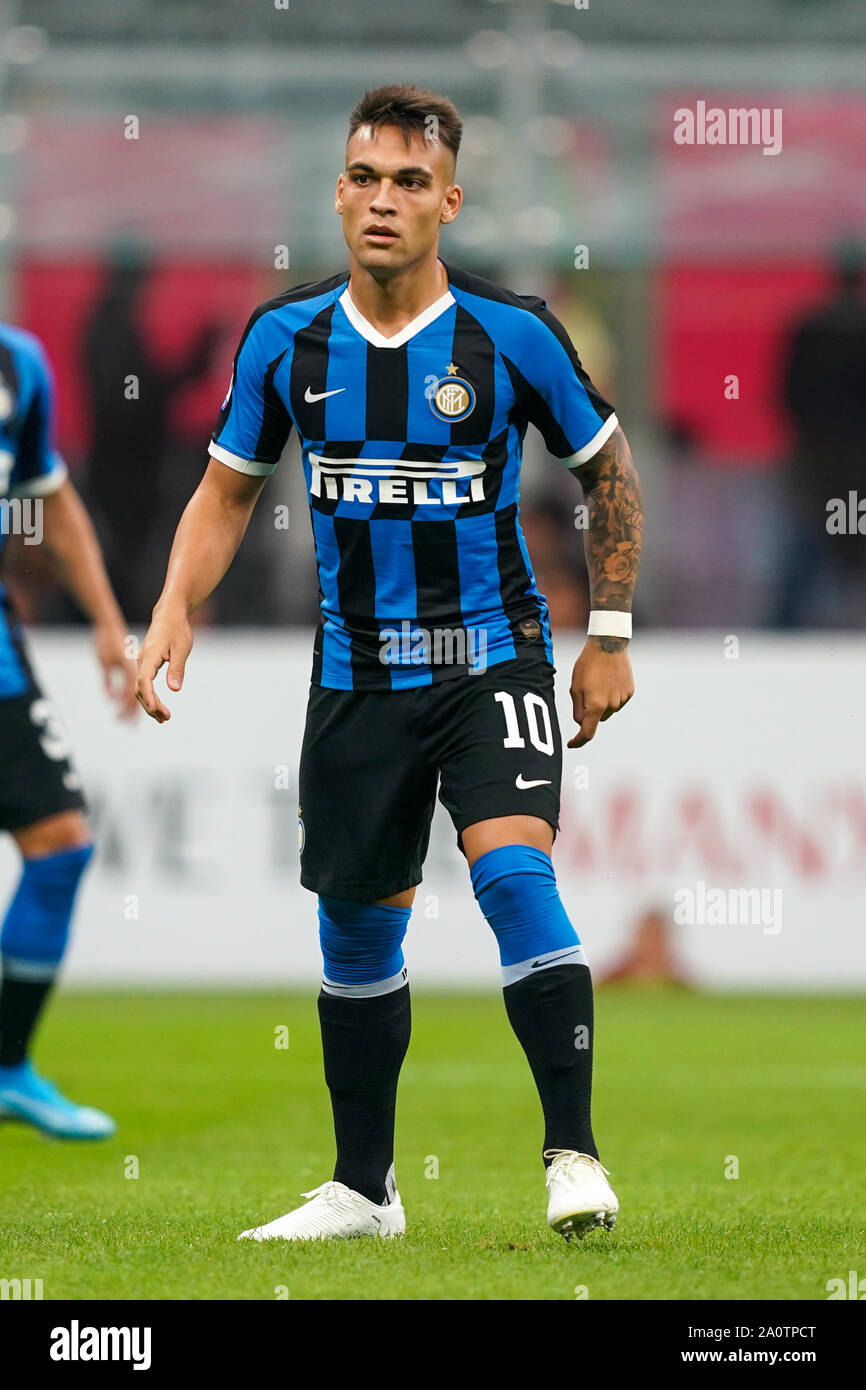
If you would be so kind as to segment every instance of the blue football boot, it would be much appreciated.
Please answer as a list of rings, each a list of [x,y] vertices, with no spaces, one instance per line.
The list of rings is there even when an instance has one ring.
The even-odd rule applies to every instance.
[[[110,1116],[93,1108],[79,1105],[65,1098],[53,1084],[38,1075],[28,1060],[14,1066],[0,1068],[0,1119],[23,1120],[55,1138],[96,1140],[107,1138],[114,1134],[117,1126]]]

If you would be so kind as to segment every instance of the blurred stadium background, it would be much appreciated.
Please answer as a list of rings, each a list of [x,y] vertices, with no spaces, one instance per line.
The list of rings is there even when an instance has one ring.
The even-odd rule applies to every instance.
[[[555,853],[566,899],[599,973],[635,968],[706,986],[861,989],[866,983],[866,734],[863,721],[866,540],[826,532],[826,501],[861,487],[866,416],[866,307],[858,277],[866,228],[866,10],[853,0],[740,0],[698,7],[661,0],[398,3],[277,0],[92,0],[86,7],[30,0],[0,6],[0,286],[3,313],[43,338],[58,376],[60,446],[98,524],[113,578],[133,630],[141,631],[160,586],[173,528],[200,475],[236,341],[253,305],[284,287],[332,273],[346,262],[332,196],[350,109],[365,88],[399,78],[447,92],[467,123],[459,173],[467,206],[442,239],[445,258],[550,301],[600,388],[615,402],[645,484],[649,537],[636,605],[637,700],[566,765],[563,828]],[[11,578],[43,678],[71,728],[101,850],[83,897],[67,979],[103,983],[301,983],[319,976],[313,897],[297,886],[296,771],[317,600],[304,486],[294,442],[265,492],[236,565],[201,616],[188,682],[169,728],[112,726],[79,616],[41,570],[36,546],[17,555]],[[524,469],[523,522],[541,588],[551,605],[563,715],[588,606],[574,487],[530,431]],[[416,979],[444,985],[498,983],[497,957],[440,812],[408,955]],[[782,151],[675,144],[674,111],[702,100],[711,106],[782,109]],[[763,889],[779,910],[744,924],[674,921],[677,892]],[[10,885],[15,864],[0,850],[0,886]],[[122,392],[128,373],[141,382],[137,401]]]

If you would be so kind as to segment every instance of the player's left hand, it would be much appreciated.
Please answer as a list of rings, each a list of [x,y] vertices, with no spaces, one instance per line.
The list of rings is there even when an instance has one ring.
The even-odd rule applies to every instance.
[[[570,692],[573,703],[574,719],[581,731],[568,741],[568,748],[581,748],[592,739],[599,723],[604,721],[623,707],[634,693],[634,680],[625,639],[589,637],[574,666]],[[604,648],[615,645],[619,649],[611,651]]]
[[[96,626],[94,636],[98,660],[103,672],[105,690],[116,705],[119,718],[128,720],[135,716],[138,710],[135,694],[136,668],[135,661],[130,652],[128,635],[122,627],[109,623]]]

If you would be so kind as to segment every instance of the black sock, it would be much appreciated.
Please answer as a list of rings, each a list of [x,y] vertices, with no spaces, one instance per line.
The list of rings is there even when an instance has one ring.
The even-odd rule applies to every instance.
[[[411,1023],[409,984],[387,994],[365,998],[337,996],[321,991],[318,1000],[326,1081],[331,1095],[337,1151],[334,1178],[381,1206],[391,1194],[386,1191],[386,1179],[393,1162],[395,1109],[398,1078],[409,1042]]]
[[[540,970],[504,987],[503,994],[509,1021],[527,1056],[543,1107],[545,1130],[543,1149],[570,1149],[598,1157],[591,1125],[591,1102],[593,1030],[593,995],[590,971],[586,965],[559,965]]]
[[[53,979],[35,981],[12,978],[4,975],[0,984],[0,1066],[9,1067],[17,1065],[25,1060],[32,1035],[47,997],[53,985]]]

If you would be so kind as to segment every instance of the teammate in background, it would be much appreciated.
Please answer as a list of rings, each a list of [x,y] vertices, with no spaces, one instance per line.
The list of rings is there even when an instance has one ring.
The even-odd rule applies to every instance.
[[[318,1005],[338,1152],[334,1178],[308,1194],[308,1204],[242,1237],[292,1240],[402,1234],[406,1224],[393,1169],[395,1092],[410,1033],[409,985],[401,947],[425,856],[437,790],[453,821],[477,899],[499,942],[506,1014],[527,1055],[544,1112],[549,1224],[567,1237],[614,1223],[618,1204],[598,1157],[590,1120],[593,1020],[592,982],[582,947],[559,898],[550,855],[558,822],[562,753],[554,700],[551,634],[546,604],[535,583],[517,515],[522,436],[530,422],[583,487],[590,512],[586,548],[593,602],[588,641],[575,665],[571,688],[577,731],[568,747],[581,747],[634,693],[627,646],[642,524],[639,484],[615,412],[592,386],[564,329],[541,299],[516,294],[438,259],[439,229],[457,217],[463,196],[454,179],[462,122],[450,100],[402,84],[367,93],[351,115],[346,164],[335,197],[349,251],[350,271],[295,288],[257,308],[244,331],[211,447],[208,471],[182,517],[139,666],[138,699],[158,723],[170,718],[152,683],[165,662],[169,690],[180,691],[192,640],[188,614],[208,596],[231,563],[265,479],[274,470],[293,425],[300,434],[322,597],[300,771],[301,882],[317,894],[324,977]]]
[[[21,878],[0,930],[0,1118],[23,1120],[59,1138],[100,1139],[114,1133],[114,1121],[103,1112],[71,1102],[35,1071],[29,1058],[33,1035],[64,955],[78,885],[93,851],[78,774],[70,762],[66,735],[52,704],[43,696],[28,662],[23,633],[0,584],[0,829],[10,832],[23,858]],[[42,543],[62,583],[93,623],[98,657],[108,691],[125,717],[135,714],[134,669],[124,653],[126,626],[109,584],[95,532],[53,443],[53,390],[48,364],[37,338],[10,325],[0,323],[0,555],[9,534],[24,533],[24,543]]]
[[[83,357],[92,428],[88,467],[81,487],[89,509],[105,541],[104,561],[127,621],[145,623],[158,573],[153,560],[155,511],[154,500],[164,494],[167,474],[179,461],[171,455],[172,414],[182,393],[208,375],[220,332],[212,325],[203,326],[181,360],[168,365],[154,352],[144,332],[142,307],[152,292],[153,269],[142,249],[127,244],[118,246],[108,266],[104,285],[83,332]],[[138,381],[138,393],[131,399],[124,387],[130,375]],[[201,474],[196,459],[190,456],[190,487]]]

